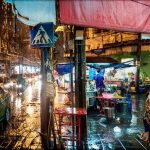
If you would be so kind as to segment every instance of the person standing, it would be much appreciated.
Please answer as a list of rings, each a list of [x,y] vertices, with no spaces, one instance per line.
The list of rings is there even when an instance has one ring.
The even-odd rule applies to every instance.
[[[103,92],[105,87],[104,82],[104,78],[100,73],[101,70],[99,69],[98,68],[97,73],[94,77],[93,80],[94,78],[96,86],[97,92],[98,97],[100,95],[102,95],[102,91]]]
[[[97,93],[97,96],[101,96],[103,91],[104,91],[104,86],[105,88],[104,82],[104,78],[100,73],[100,68],[99,70],[98,68],[97,73],[93,78],[95,81]],[[102,105],[100,103],[98,104],[99,101],[98,100],[97,98],[94,103],[94,110],[97,110],[97,105],[99,105],[100,109],[101,111],[102,109]]]

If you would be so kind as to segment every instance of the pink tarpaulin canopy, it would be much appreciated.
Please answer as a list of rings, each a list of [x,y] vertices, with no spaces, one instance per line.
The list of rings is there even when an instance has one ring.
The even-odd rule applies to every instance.
[[[64,24],[71,24],[80,26],[95,27],[105,29],[110,29],[127,31],[140,32],[150,33],[150,1],[146,0],[60,0],[60,22]]]

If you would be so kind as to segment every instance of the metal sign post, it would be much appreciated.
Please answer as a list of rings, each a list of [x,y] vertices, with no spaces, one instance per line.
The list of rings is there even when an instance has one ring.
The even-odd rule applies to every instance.
[[[51,115],[51,113],[54,113],[49,109],[51,109],[50,104],[52,100],[53,102],[54,97],[53,80],[52,73],[52,69],[50,61],[50,47],[53,47],[54,41],[53,23],[46,23],[42,24],[39,24],[30,30],[30,41],[31,47],[36,48],[41,47],[41,69],[42,79],[41,98],[41,134],[42,144],[44,149],[49,149],[50,147],[51,140],[49,137],[49,128],[49,119]]]
[[[53,23],[46,23],[42,24],[39,24],[32,28],[31,27],[30,33],[31,37],[30,35],[30,44],[32,48],[43,47],[43,48],[48,47],[53,47],[54,41],[54,36]]]

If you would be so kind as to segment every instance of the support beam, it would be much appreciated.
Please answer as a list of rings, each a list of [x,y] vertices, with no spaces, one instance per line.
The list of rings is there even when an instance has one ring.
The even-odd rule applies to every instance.
[[[84,30],[83,28],[75,27],[75,80],[76,78],[75,83],[76,83],[75,88],[75,95],[76,99],[75,97],[77,103],[76,104],[77,107],[81,107],[86,109],[86,93],[85,89],[86,81],[86,64],[85,47]]]
[[[85,41],[84,28],[76,27],[74,28],[75,38],[75,96],[76,106],[79,107],[86,109],[86,64],[85,47]],[[82,119],[82,121],[81,125],[83,130],[82,133],[81,138],[84,140],[81,140],[85,142],[87,138],[87,119],[86,117]],[[83,149],[83,144],[81,148]]]

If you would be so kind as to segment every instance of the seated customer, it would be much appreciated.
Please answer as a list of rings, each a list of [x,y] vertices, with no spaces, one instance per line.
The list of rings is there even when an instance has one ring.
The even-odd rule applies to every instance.
[[[145,111],[145,112],[143,120],[145,131],[141,136],[141,139],[147,142],[150,140],[150,91],[149,93],[146,101],[145,108],[146,106]]]

